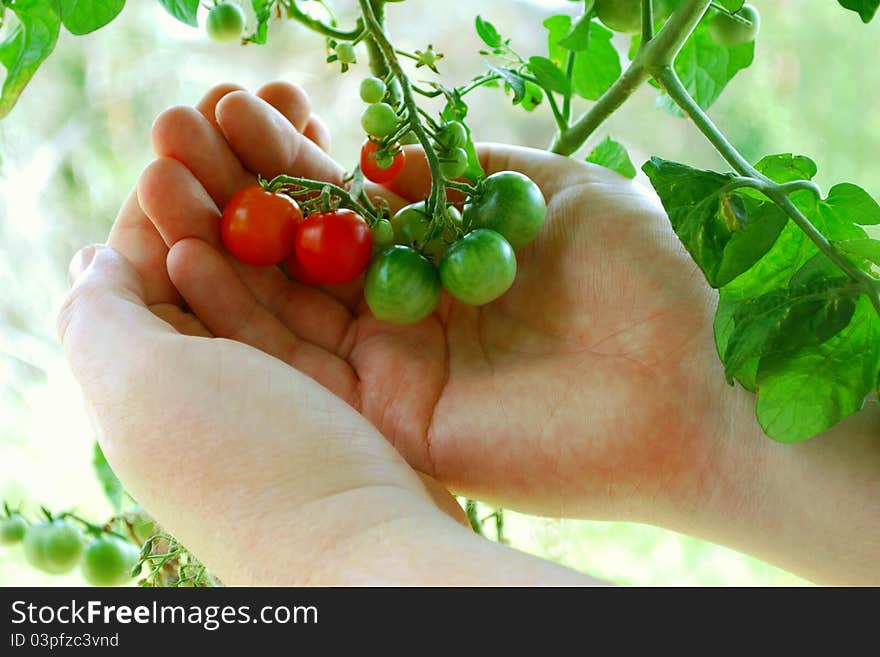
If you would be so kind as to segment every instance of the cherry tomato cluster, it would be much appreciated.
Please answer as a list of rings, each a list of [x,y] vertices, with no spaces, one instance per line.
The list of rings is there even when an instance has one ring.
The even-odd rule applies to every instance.
[[[32,567],[47,573],[57,575],[70,573],[78,564],[86,581],[95,586],[118,586],[131,581],[133,569],[138,562],[140,550],[132,543],[113,534],[97,531],[90,532],[92,538],[87,538],[79,526],[63,518],[48,519],[31,525],[19,512],[12,512],[0,520],[0,545],[12,546],[21,543],[25,558]]]
[[[391,219],[377,218],[370,227],[361,215],[344,208],[313,212],[304,218],[297,203],[288,196],[256,186],[243,189],[228,202],[221,221],[221,237],[228,251],[237,259],[251,265],[277,265],[285,262],[291,276],[308,285],[331,285],[352,281],[366,271],[365,300],[377,319],[395,323],[417,323],[435,310],[443,288],[463,304],[482,305],[499,298],[513,283],[516,273],[515,251],[535,239],[545,221],[546,205],[539,187],[523,173],[503,171],[483,179],[461,212],[452,204],[430,210],[428,200],[402,207]]]
[[[378,77],[367,77],[360,83],[360,97],[367,105],[361,116],[361,124],[368,137],[361,148],[360,161],[361,170],[367,179],[378,184],[385,184],[397,177],[404,167],[406,158],[399,141],[388,142],[399,130],[399,119],[396,108],[400,101],[400,93],[399,83],[395,80],[389,85]]]

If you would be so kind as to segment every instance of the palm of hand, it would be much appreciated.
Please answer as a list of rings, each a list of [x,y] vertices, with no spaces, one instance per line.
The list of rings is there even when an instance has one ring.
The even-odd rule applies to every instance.
[[[538,240],[518,254],[518,275],[514,287],[496,303],[476,309],[444,299],[436,315],[416,326],[393,326],[373,319],[356,285],[325,292],[290,283],[277,269],[252,269],[227,260],[218,250],[217,208],[257,170],[266,177],[282,170],[301,175],[338,177],[338,168],[263,103],[243,94],[232,94],[218,113],[227,146],[213,127],[186,125],[204,120],[192,113],[157,124],[157,149],[186,166],[161,159],[146,172],[139,187],[140,203],[168,244],[167,275],[201,322],[160,298],[154,310],[183,331],[238,339],[280,358],[308,374],[354,406],[383,433],[415,468],[432,475],[455,490],[515,508],[554,515],[590,515],[590,500],[604,497],[603,512],[617,489],[642,489],[647,500],[668,482],[694,473],[706,449],[704,435],[713,431],[709,384],[711,351],[708,305],[698,278],[669,231],[656,201],[637,187],[604,170],[534,151],[497,147],[484,151],[486,169],[524,171],[541,186],[548,201],[548,222]],[[296,125],[298,119],[279,102],[273,103]],[[193,143],[193,133],[203,134],[209,144]],[[403,201],[388,192],[392,205]],[[122,215],[116,225],[133,221]],[[257,147],[250,135],[263,137]]]

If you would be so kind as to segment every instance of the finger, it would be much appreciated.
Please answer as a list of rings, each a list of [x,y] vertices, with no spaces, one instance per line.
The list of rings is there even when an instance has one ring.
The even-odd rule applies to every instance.
[[[171,278],[188,304],[210,332],[217,336],[242,342],[274,356],[314,379],[351,404],[357,404],[358,378],[347,362],[325,350],[296,336],[258,301],[239,278],[228,260],[219,252],[203,241],[195,239],[185,239],[176,243],[169,252],[167,267]]]
[[[214,86],[210,89],[194,107],[217,129],[215,109],[218,102],[226,95],[235,91],[240,91],[244,89],[241,86],[230,83],[225,83]]]
[[[202,322],[194,315],[183,311],[179,306],[170,304],[158,304],[149,307],[150,311],[155,315],[172,326],[179,334],[197,337],[214,337],[204,326]]]
[[[152,133],[154,150],[158,156],[176,159],[185,165],[201,183],[218,207],[222,208],[233,194],[254,181],[252,174],[245,169],[220,132],[195,108],[180,106],[164,111],[154,122]],[[234,91],[223,97],[219,103],[218,108],[229,98],[246,92]]]
[[[178,335],[171,326],[152,313],[146,304],[147,289],[137,271],[130,262],[114,249],[98,244],[78,254],[71,264],[71,273],[74,283],[58,314],[57,325],[59,337],[75,374],[82,384],[98,378],[105,382],[114,380],[114,376],[123,366],[130,371],[133,362],[144,362],[158,343],[169,337]]]
[[[301,133],[305,131],[311,114],[311,105],[307,95],[299,86],[285,82],[275,81],[262,86],[256,93],[257,96],[272,106],[289,121],[295,130]]]
[[[108,236],[107,245],[122,254],[131,264],[142,281],[145,302],[149,304],[160,303],[179,303],[180,299],[179,295],[168,277],[164,264],[167,257],[167,246],[149,218],[139,205],[136,190],[133,190],[122,206]]]
[[[220,248],[219,226],[221,214],[217,206],[200,182],[186,166],[177,160],[168,157],[155,160],[143,171],[137,185],[138,198],[141,206],[169,247],[182,239],[193,237]]]
[[[342,183],[344,171],[313,142],[302,135],[283,114],[261,98],[242,92],[234,92],[224,97],[217,106],[216,112],[219,125],[232,151],[249,171],[270,178],[282,173],[330,182],[337,185]]]
[[[323,121],[317,116],[313,115],[309,120],[303,132],[304,135],[318,146],[322,150],[326,153],[329,153],[331,148],[331,135],[329,129]]]

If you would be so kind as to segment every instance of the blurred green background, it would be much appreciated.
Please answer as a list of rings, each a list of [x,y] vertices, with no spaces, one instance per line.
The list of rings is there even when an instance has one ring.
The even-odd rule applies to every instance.
[[[90,468],[93,435],[55,338],[54,317],[66,288],[66,267],[71,254],[83,244],[104,240],[120,203],[150,157],[149,129],[154,116],[169,105],[194,103],[210,85],[230,80],[251,88],[273,79],[293,80],[307,87],[316,110],[334,130],[333,154],[347,167],[353,164],[361,138],[355,93],[364,65],[343,76],[324,62],[323,39],[288,21],[272,24],[268,46],[223,46],[210,43],[201,32],[176,23],[155,2],[129,1],[119,20],[84,39],[63,34],[56,50],[0,127],[0,463],[0,500],[23,501],[32,512],[40,503],[57,510],[75,506],[82,515],[100,520],[111,513]],[[768,153],[791,152],[809,155],[819,163],[818,182],[826,189],[836,181],[849,180],[880,196],[880,70],[864,63],[876,53],[880,22],[866,26],[831,0],[753,0],[764,16],[757,61],[735,79],[710,114],[751,160]],[[513,545],[599,577],[631,584],[771,585],[804,583],[796,577],[733,551],[653,527],[624,523],[547,520],[508,514],[507,531]],[[472,26],[476,12],[493,21],[523,55],[544,54],[546,46],[541,21],[550,14],[574,9],[572,2],[491,0],[443,3],[413,0],[389,8],[390,28],[404,48],[415,49],[431,43],[447,57],[441,62],[445,81],[458,84],[484,68]],[[654,110],[655,90],[646,87],[596,134],[581,156],[608,133],[627,145],[637,166],[652,154],[708,167],[722,167],[718,157],[688,123]],[[470,122],[479,139],[546,147],[553,131],[546,106],[529,115],[511,103],[499,90],[486,89],[475,95]],[[0,549],[0,585],[78,584],[78,574],[53,579],[26,566],[18,549]],[[345,17],[353,2],[334,2]]]

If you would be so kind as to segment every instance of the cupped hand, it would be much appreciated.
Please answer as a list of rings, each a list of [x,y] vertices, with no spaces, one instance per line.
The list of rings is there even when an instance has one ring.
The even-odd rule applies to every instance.
[[[364,303],[360,283],[317,290],[289,280],[278,269],[245,267],[223,254],[218,223],[223,204],[242,186],[283,173],[341,183],[344,170],[325,153],[326,132],[311,115],[307,99],[298,88],[276,82],[255,95],[228,86],[215,89],[194,109],[177,107],[160,116],[153,129],[154,145],[159,158],[144,171],[136,193],[117,221],[109,242],[130,260],[145,282],[147,302],[154,312],[182,332],[233,339],[258,348],[312,378],[368,419],[418,471],[431,475],[453,490],[512,508],[558,516],[629,517],[651,521],[658,505],[684,503],[698,492],[706,467],[723,438],[728,411],[711,340],[711,302],[697,271],[678,244],[655,197],[608,170],[538,151],[497,145],[481,146],[480,155],[487,172],[517,169],[540,184],[548,203],[547,223],[536,241],[518,253],[518,276],[512,289],[496,302],[475,309],[445,298],[435,315],[412,327],[377,322]],[[409,150],[407,168],[391,189],[371,188],[394,207],[423,198],[427,187],[426,166],[416,150]]]

